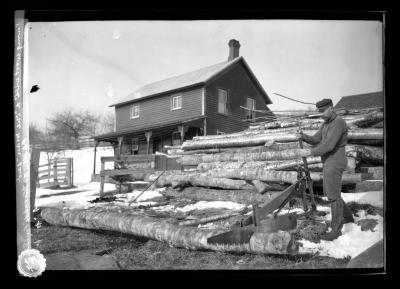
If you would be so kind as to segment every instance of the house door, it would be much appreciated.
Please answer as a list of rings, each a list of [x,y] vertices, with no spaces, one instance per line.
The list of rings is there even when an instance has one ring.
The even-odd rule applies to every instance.
[[[161,151],[162,149],[162,143],[160,138],[158,137],[154,138],[153,139],[153,154],[157,151]]]

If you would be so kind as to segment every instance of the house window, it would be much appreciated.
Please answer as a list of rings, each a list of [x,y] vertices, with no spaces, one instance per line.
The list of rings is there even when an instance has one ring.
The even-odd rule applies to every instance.
[[[251,110],[246,110],[246,119],[253,120],[255,120],[256,114],[255,110],[256,106],[256,102],[255,99],[249,98],[247,98],[246,103],[246,107]]]
[[[139,109],[139,105],[131,105],[130,110],[130,119],[139,118],[139,114],[140,110]]]
[[[173,132],[172,137],[172,144],[173,146],[178,145],[182,144],[181,143],[181,134],[178,130],[177,132]]]
[[[223,89],[218,89],[218,113],[226,114],[228,113],[227,108],[227,100],[228,96],[227,95],[227,91]]]
[[[182,95],[176,95],[178,96],[173,96],[172,99],[172,110],[182,109],[180,108],[182,108]]]

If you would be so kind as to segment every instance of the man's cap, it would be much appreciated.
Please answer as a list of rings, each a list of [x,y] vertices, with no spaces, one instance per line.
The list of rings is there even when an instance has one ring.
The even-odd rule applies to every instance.
[[[323,99],[319,101],[316,104],[316,106],[319,111],[323,111],[329,106],[333,106],[333,103],[331,99]]]

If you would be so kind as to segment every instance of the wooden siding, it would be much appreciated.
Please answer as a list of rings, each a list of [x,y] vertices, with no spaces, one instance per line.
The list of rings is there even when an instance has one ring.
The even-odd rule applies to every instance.
[[[215,80],[207,85],[205,94],[206,98],[205,100],[207,120],[207,134],[216,134],[218,129],[219,130],[226,133],[230,133],[244,130],[249,127],[249,122],[244,121],[246,117],[245,110],[239,107],[242,106],[246,106],[246,102],[247,96],[256,100],[256,109],[261,110],[266,110],[265,101],[263,97],[248,75],[242,64],[236,66],[232,69],[219,77]],[[228,114],[226,115],[218,113],[218,100],[217,89],[219,88],[228,90],[228,99],[227,106]],[[262,114],[257,113],[256,117],[262,116]]]
[[[193,117],[201,116],[202,112],[202,101],[201,103],[202,87],[181,92],[169,94],[141,101],[134,103],[135,105],[140,104],[140,118],[130,119],[130,110],[131,104],[122,105],[115,108],[116,114],[116,129],[117,131],[129,128],[142,129],[149,127],[163,124]],[[178,94],[182,94],[182,109],[175,110],[171,110],[171,97]]]

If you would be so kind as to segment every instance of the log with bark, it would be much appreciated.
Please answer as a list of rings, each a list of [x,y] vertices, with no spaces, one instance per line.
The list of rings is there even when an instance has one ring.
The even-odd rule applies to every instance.
[[[179,225],[182,226],[194,226],[196,225],[208,223],[221,220],[223,219],[227,219],[244,213],[248,210],[244,210],[242,211],[228,212],[223,214],[208,216],[200,219],[188,220],[179,222]]]
[[[281,170],[288,169],[303,165],[302,159],[293,159],[295,160],[279,161],[258,161],[240,162],[242,161],[236,162],[220,162],[200,163],[197,168],[200,171],[206,171],[212,169],[236,169],[243,168],[241,169],[252,168],[260,168],[268,170]],[[321,161],[321,157],[308,157],[307,160],[309,164],[320,163]]]
[[[297,171],[278,171],[258,169],[229,169],[219,170],[210,170],[204,173],[211,176],[218,178],[224,178],[239,179],[251,181],[254,180],[258,180],[266,182],[285,183],[295,183],[297,180]],[[349,173],[345,172],[343,175],[342,182],[345,184],[353,184],[364,180],[369,178],[371,174],[357,173]],[[311,179],[315,182],[321,182],[323,179],[323,174],[316,172],[310,172]]]
[[[173,224],[167,221],[145,216],[95,210],[91,209],[81,210],[64,210],[53,208],[43,208],[41,211],[42,218],[49,224],[96,230],[108,230],[120,232],[165,242],[172,246],[196,250],[196,249],[220,251],[231,252],[273,254],[289,254],[298,252],[298,246],[291,234],[285,231],[272,232],[263,235],[264,241],[259,245],[260,238],[256,235],[246,244],[223,245],[206,243],[208,238],[227,231],[223,229],[200,229],[195,227],[181,226]]]
[[[265,193],[261,194],[255,191],[243,190],[223,190],[213,189],[198,187],[187,187],[182,190],[177,190],[170,187],[165,189],[162,194],[168,197],[183,198],[198,201],[229,201],[242,204],[249,205],[256,203],[264,203],[268,202],[274,198],[277,192],[284,190],[288,185],[279,185],[279,187],[275,187],[271,186],[272,190]]]
[[[254,136],[237,137],[233,138],[223,139],[191,141],[187,141],[182,144],[182,150],[189,150],[215,148],[237,147],[262,145],[268,142],[294,142],[298,140],[295,133],[283,133],[269,134],[258,134]],[[383,142],[383,129],[369,128],[371,129],[361,129],[349,130],[348,135],[348,139],[350,143],[353,141],[364,141],[368,140],[379,141]],[[309,135],[313,135],[318,131],[314,130],[305,130],[304,133]]]
[[[156,183],[157,186],[160,187],[172,186],[173,188],[182,187],[192,186],[209,187],[225,189],[248,190],[255,190],[254,186],[250,184],[243,180],[234,180],[226,178],[216,178],[199,174],[187,173],[189,174],[175,175],[164,175],[159,178]]]
[[[180,157],[175,160],[182,165],[197,165],[201,163],[224,162],[239,162],[262,161],[271,161],[286,160],[301,159],[301,154],[300,156],[301,149],[288,149],[290,150],[276,151],[255,152],[241,153],[231,153],[209,154],[187,155]]]
[[[352,156],[359,160],[376,165],[383,165],[384,163],[384,148],[382,147],[377,146],[357,145],[347,145],[346,148],[346,153],[348,156]]]

